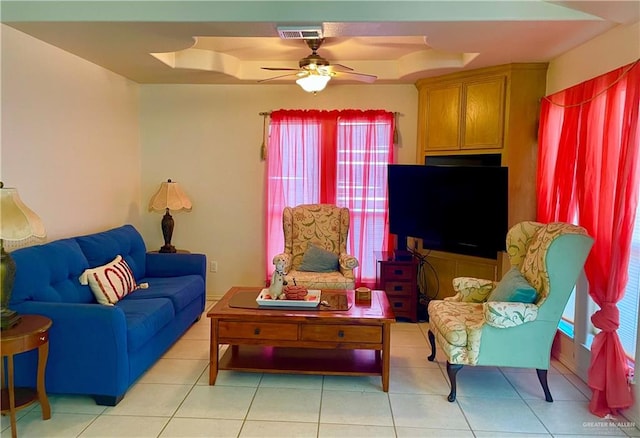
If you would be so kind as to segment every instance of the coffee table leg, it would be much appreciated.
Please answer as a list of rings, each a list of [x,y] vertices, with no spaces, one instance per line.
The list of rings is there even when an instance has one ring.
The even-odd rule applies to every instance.
[[[216,318],[211,318],[210,343],[210,358],[209,381],[209,385],[214,385],[217,377],[218,369],[219,352],[218,337],[218,328],[219,320]]]
[[[390,323],[384,323],[383,328],[383,334],[382,357],[382,387],[384,392],[388,392],[389,386],[389,380],[390,358]]]

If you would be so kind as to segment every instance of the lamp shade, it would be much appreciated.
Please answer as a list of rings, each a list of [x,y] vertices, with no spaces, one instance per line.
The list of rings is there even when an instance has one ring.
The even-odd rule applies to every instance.
[[[331,78],[331,76],[327,75],[314,74],[310,74],[296,80],[296,83],[306,91],[315,93],[323,90]]]
[[[153,211],[164,212],[168,209],[174,211],[191,211],[192,205],[191,201],[178,184],[169,180],[166,182],[162,182],[160,187],[156,193],[152,197],[149,204],[149,211]]]
[[[0,181],[0,238],[5,241],[18,241],[33,237],[44,238],[46,234],[44,225],[40,218],[30,209],[23,203],[19,196],[17,189],[13,188],[5,188]]]

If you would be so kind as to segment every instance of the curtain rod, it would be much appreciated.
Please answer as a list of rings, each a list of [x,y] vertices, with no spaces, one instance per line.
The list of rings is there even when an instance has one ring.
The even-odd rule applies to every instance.
[[[259,116],[270,116],[272,112],[273,111],[268,111],[264,112],[258,112]],[[394,115],[401,115],[401,113],[399,112],[393,112]]]

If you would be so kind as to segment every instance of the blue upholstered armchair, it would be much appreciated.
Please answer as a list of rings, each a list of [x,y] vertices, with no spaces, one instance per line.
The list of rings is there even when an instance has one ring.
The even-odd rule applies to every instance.
[[[428,308],[430,322],[428,335],[432,352],[428,359],[433,362],[436,354],[436,342],[447,358],[447,373],[452,387],[448,399],[451,403],[456,397],[456,374],[465,365],[535,368],[547,402],[553,402],[547,383],[547,372],[550,362],[551,347],[561,316],[593,243],[583,228],[569,224],[561,223],[542,224],[535,222],[522,222],[510,229],[507,236],[507,251],[512,268],[504,276],[500,282],[465,277],[453,279],[455,296],[430,302]]]

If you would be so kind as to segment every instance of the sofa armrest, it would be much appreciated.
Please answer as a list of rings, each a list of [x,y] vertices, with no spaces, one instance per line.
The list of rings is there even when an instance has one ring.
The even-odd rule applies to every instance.
[[[518,326],[527,322],[536,321],[538,313],[538,306],[534,304],[514,302],[503,302],[492,301],[483,303],[483,307],[484,317],[487,324],[497,328],[508,328]]]
[[[346,253],[341,253],[339,256],[339,267],[340,271],[345,277],[350,279],[354,279],[353,270],[359,266],[358,260],[353,256]]]
[[[116,306],[108,306],[96,304],[27,301],[15,306],[14,310],[21,314],[36,314],[48,317],[53,321],[49,333],[49,353],[47,365],[47,388],[52,392],[81,392],[86,391],[93,394],[114,396],[124,394],[129,385],[129,365],[127,345],[127,326],[125,316],[121,309]],[[16,367],[18,381],[30,381],[36,374],[30,371],[35,365],[35,361],[29,362],[25,357],[25,363]]]
[[[453,301],[466,302],[481,303],[485,301],[488,296],[495,287],[496,283],[490,280],[473,278],[474,277],[458,277],[453,279],[453,287],[457,294],[452,297],[445,298],[445,300]]]
[[[146,277],[172,277],[188,275],[199,275],[206,279],[206,256],[202,254],[168,253],[146,253]]]

